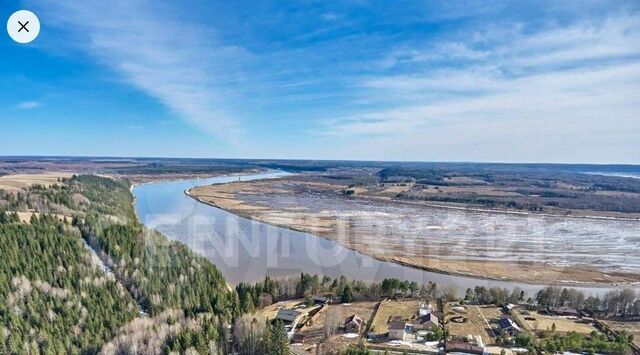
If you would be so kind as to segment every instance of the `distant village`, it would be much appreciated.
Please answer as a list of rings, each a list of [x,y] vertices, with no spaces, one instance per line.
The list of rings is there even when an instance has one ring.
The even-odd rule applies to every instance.
[[[301,299],[278,302],[256,311],[256,315],[266,316],[274,324],[282,324],[289,340],[291,353],[296,354],[388,354],[523,354],[536,353],[535,340],[545,340],[552,344],[555,338],[559,347],[548,352],[572,353],[562,347],[563,341],[602,341],[614,344],[624,335],[624,342],[633,340],[632,336],[622,332],[615,322],[603,321],[594,318],[584,310],[566,305],[560,306],[541,305],[521,297],[518,302],[498,304],[491,304],[485,300],[477,297],[476,292],[468,291],[466,298],[459,300],[450,300],[440,297],[430,301],[408,292],[399,292],[380,301],[362,301],[346,302],[331,295],[314,295]],[[639,323],[635,321],[636,328],[624,324],[624,329],[640,329]],[[638,353],[638,346],[632,344],[628,351]],[[608,353],[619,353],[615,347]]]

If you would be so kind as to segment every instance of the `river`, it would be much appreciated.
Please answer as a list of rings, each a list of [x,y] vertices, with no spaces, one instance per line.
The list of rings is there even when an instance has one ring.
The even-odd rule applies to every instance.
[[[531,293],[543,286],[537,285],[448,275],[426,271],[389,262],[381,261],[348,249],[332,241],[309,234],[270,225],[240,217],[220,209],[198,202],[183,193],[190,187],[234,181],[282,177],[286,172],[270,172],[256,175],[222,176],[213,178],[160,182],[137,185],[133,190],[136,200],[135,209],[142,223],[161,232],[170,239],[180,241],[212,261],[231,284],[259,281],[266,276],[274,277],[298,274],[302,272],[338,277],[343,274],[346,278],[376,281],[391,277],[420,283],[435,282],[440,286],[450,284],[456,286],[462,293],[468,287],[479,285],[487,287],[499,286],[511,289],[517,286]],[[611,289],[606,287],[574,287],[590,294],[601,294]]]

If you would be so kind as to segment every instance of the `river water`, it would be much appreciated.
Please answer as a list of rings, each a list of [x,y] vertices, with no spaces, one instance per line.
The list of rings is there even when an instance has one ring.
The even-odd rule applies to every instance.
[[[288,174],[283,172],[270,172],[262,174],[237,176],[224,176],[212,178],[161,182],[138,185],[132,190],[136,198],[135,209],[142,223],[161,232],[170,239],[184,243],[193,250],[209,258],[221,271],[230,284],[259,281],[266,276],[274,277],[298,274],[302,272],[338,277],[343,274],[346,278],[376,281],[391,277],[422,283],[435,282],[440,286],[450,284],[456,286],[460,291],[476,285],[505,287],[510,289],[517,286],[531,293],[543,286],[511,282],[445,275],[378,260],[348,249],[332,241],[309,234],[278,227],[243,218],[217,208],[200,203],[186,195],[184,191],[191,187],[232,181],[271,178],[279,177]],[[601,294],[611,289],[606,287],[575,287],[588,293]]]

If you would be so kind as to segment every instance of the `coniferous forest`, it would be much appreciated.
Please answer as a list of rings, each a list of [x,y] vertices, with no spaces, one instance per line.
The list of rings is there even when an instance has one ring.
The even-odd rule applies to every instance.
[[[171,242],[158,233],[146,230],[136,219],[128,182],[93,176],[75,176],[49,188],[36,185],[18,193],[1,192],[0,199],[4,207],[0,214],[0,254],[3,260],[0,264],[0,353],[92,354],[101,350],[105,353],[183,351],[189,347],[212,353],[224,351],[226,325],[240,312],[236,293],[229,290],[221,273],[206,259],[196,255],[181,243]],[[16,211],[36,211],[28,221],[22,223]]]

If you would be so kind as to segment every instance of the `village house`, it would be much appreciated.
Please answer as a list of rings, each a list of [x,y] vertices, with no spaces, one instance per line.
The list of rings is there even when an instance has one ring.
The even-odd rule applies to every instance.
[[[514,320],[508,317],[504,316],[498,321],[499,328],[501,334],[504,335],[514,336],[522,332],[522,329],[516,324]]]
[[[345,332],[348,333],[354,333],[359,334],[361,331],[364,324],[364,320],[360,317],[355,314],[347,318],[347,319],[345,323]]]
[[[439,326],[439,320],[437,316],[436,317],[433,313],[429,313],[421,316],[413,322],[413,328],[417,330],[430,330],[434,328],[435,327]]]
[[[400,340],[404,341],[406,336],[407,331],[410,329],[410,324],[403,321],[396,320],[390,323],[388,327],[389,329],[388,338],[391,340]]]
[[[432,312],[432,308],[427,304],[421,304],[418,309],[417,319],[413,321],[412,327],[416,330],[430,330],[434,327],[439,326],[439,318]]]
[[[278,312],[275,319],[278,320],[282,321],[285,325],[290,324],[291,324],[297,321],[301,314],[299,311],[292,309],[288,309],[282,308],[278,310]]]
[[[329,297],[321,296],[315,295],[317,296],[312,296],[312,300],[315,306],[316,305],[324,305],[329,303],[330,301]]]

